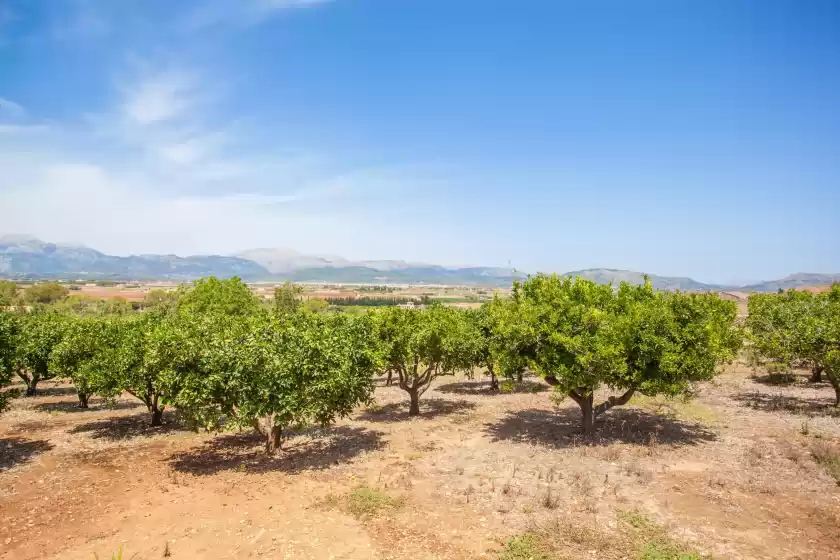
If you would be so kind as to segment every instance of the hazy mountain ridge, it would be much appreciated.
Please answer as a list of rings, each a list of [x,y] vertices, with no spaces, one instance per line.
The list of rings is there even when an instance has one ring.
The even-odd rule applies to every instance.
[[[301,282],[345,283],[452,284],[509,287],[515,279],[524,279],[527,274],[510,268],[496,267],[451,267],[394,260],[351,261],[342,257],[329,255],[306,255],[290,249],[255,249],[232,256],[209,255],[182,257],[171,255],[153,255],[111,256],[81,245],[47,243],[31,237],[14,235],[0,237],[0,277],[29,278],[140,280],[169,280],[184,281],[212,275],[222,277],[238,276],[248,281],[291,280]],[[772,292],[777,290],[829,284],[840,281],[840,274],[796,273],[781,279],[742,286],[728,286],[698,282],[690,278],[649,275],[654,288],[666,290],[703,291],[730,290]],[[622,281],[638,284],[643,282],[644,274],[640,272],[603,268],[595,268],[562,273],[568,276],[579,276],[596,282],[617,285]]]

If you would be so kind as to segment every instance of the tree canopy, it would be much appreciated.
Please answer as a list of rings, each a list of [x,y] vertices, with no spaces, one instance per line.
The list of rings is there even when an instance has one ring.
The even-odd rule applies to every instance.
[[[438,305],[433,305],[426,309],[420,310],[397,308],[389,308],[378,311],[375,316],[384,353],[386,367],[398,374],[399,387],[407,392],[410,398],[409,415],[419,415],[419,397],[427,391],[433,379],[441,375],[450,375],[458,371],[468,371],[474,366],[481,338],[475,324],[469,320],[465,312]]]
[[[775,294],[753,294],[749,297],[746,324],[751,343],[751,350],[757,360],[769,368],[787,370],[798,365],[806,365],[812,369],[812,380],[819,381],[824,372],[835,391],[835,405],[840,406],[840,327],[840,285],[834,285],[829,292],[816,294],[804,291],[791,290],[787,292]]]
[[[526,356],[531,367],[556,389],[574,400],[581,407],[583,432],[591,434],[597,416],[615,406],[626,404],[634,393],[678,395],[688,392],[693,382],[710,379],[716,374],[718,365],[733,358],[740,344],[740,336],[734,324],[736,306],[711,294],[687,294],[654,291],[649,282],[640,287],[624,283],[616,290],[610,285],[600,285],[587,280],[538,275],[515,287],[513,297],[521,322],[503,326],[507,332],[520,333],[525,343],[514,353],[514,357]],[[602,385],[620,393],[595,406],[594,394]]]

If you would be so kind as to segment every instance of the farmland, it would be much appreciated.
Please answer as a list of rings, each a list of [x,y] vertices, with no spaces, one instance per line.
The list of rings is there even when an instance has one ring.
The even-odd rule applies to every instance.
[[[41,396],[19,400],[0,420],[3,470],[0,474],[0,558],[106,558],[123,544],[127,556],[159,559],[168,547],[173,558],[495,558],[510,537],[560,522],[555,541],[566,557],[610,558],[629,511],[661,526],[671,540],[718,558],[832,558],[840,537],[840,486],[814,458],[813,449],[840,441],[840,418],[832,414],[830,391],[822,384],[807,384],[803,371],[790,386],[769,385],[742,364],[735,364],[689,404],[663,399],[641,399],[610,415],[592,443],[580,439],[570,403],[554,408],[545,385],[530,377],[519,392],[490,394],[484,379],[440,378],[427,395],[418,418],[408,419],[402,392],[379,381],[375,402],[326,430],[312,429],[293,436],[278,456],[264,456],[261,440],[246,432],[215,436],[182,430],[169,415],[163,428],[149,428],[142,404],[125,396],[112,405],[94,397],[88,411],[76,410],[74,390],[65,383],[45,384]],[[348,505],[364,486],[396,500],[383,506]]]
[[[3,385],[0,421],[0,558],[178,557],[183,558],[496,558],[501,560],[575,558],[831,558],[840,537],[840,398],[837,318],[840,290],[752,295],[743,317],[736,302],[716,295],[660,292],[647,285],[602,286],[586,280],[537,275],[514,287],[510,297],[479,300],[464,310],[445,300],[475,297],[468,291],[419,292],[389,288],[304,288],[285,283],[266,294],[237,280],[207,278],[175,291],[149,291],[138,304],[84,308],[68,305],[72,292],[49,282],[22,290],[5,285],[11,309],[0,312],[0,361]],[[307,304],[334,295],[343,301],[390,297],[386,306],[373,305],[353,313]],[[401,296],[424,300],[423,307],[395,305]],[[125,292],[138,286],[98,286]]]

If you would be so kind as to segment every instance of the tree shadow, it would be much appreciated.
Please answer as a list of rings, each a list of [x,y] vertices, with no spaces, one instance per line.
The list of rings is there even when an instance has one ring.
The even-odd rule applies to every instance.
[[[555,411],[534,409],[511,412],[499,422],[485,425],[485,432],[495,441],[508,441],[560,448],[584,444],[609,445],[615,443],[658,444],[693,444],[716,439],[716,434],[701,424],[682,421],[665,415],[651,414],[632,408],[615,408],[604,414],[596,420],[595,433],[587,438],[581,432],[581,414],[578,408],[563,408]]]
[[[293,473],[310,470],[326,469],[364,453],[384,448],[383,432],[357,427],[340,427],[316,429],[292,434],[284,438],[281,450],[272,455],[265,454],[265,439],[254,432],[219,436],[207,441],[198,448],[173,455],[169,461],[175,470],[196,475],[211,475],[224,471],[234,470],[256,474],[274,471]]]
[[[9,437],[7,438],[0,438],[0,471],[12,468],[27,462],[39,455],[50,450],[55,446],[46,440],[31,440],[19,437]]]
[[[151,416],[148,412],[138,414],[128,416],[104,419],[81,424],[71,429],[68,433],[77,434],[88,433],[92,439],[104,439],[113,441],[128,440],[140,437],[146,437],[189,430],[178,422],[170,415],[164,414],[162,426],[150,426]]]
[[[491,390],[491,381],[465,381],[449,383],[437,387],[433,390],[446,394],[489,396],[502,394],[531,393],[538,393],[547,391],[551,388],[547,384],[531,381],[525,381],[514,384],[512,390],[498,391]],[[505,379],[500,379],[499,384],[503,383]]]
[[[44,403],[33,406],[32,409],[41,412],[49,413],[54,412],[69,413],[88,412],[92,412],[104,410],[125,410],[138,408],[144,405],[139,402],[131,402],[123,401],[111,404],[106,401],[93,402],[89,403],[89,409],[79,408],[77,401],[64,401],[62,402],[56,402]]]
[[[732,396],[733,400],[749,408],[766,412],[786,412],[794,415],[805,416],[840,416],[840,409],[834,406],[834,398],[805,398],[777,393],[764,393],[756,391],[738,393]]]
[[[69,387],[54,386],[48,387],[44,387],[39,385],[36,389],[36,394],[26,398],[36,398],[50,396],[55,396],[76,395],[77,393],[75,388],[71,386]]]
[[[454,401],[445,399],[433,398],[424,399],[420,398],[420,416],[409,416],[409,401],[407,400],[381,406],[375,405],[369,407],[355,418],[358,420],[383,423],[405,421],[415,418],[432,418],[443,415],[454,414],[462,414],[477,407],[474,403],[462,400]]]

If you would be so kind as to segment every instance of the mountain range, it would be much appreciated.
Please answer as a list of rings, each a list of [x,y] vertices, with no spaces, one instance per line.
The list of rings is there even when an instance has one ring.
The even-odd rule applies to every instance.
[[[221,277],[239,276],[247,281],[265,281],[288,280],[303,282],[341,283],[477,285],[509,288],[515,278],[524,278],[527,273],[504,267],[450,267],[396,260],[352,261],[333,255],[306,255],[290,249],[254,249],[231,256],[208,255],[184,257],[152,254],[125,256],[111,256],[84,246],[48,243],[29,236],[9,235],[0,238],[0,277],[19,279],[160,280],[185,281],[211,275]],[[784,278],[745,286],[729,286],[701,283],[690,278],[649,275],[652,283],[658,289],[691,291],[728,290],[751,291],[771,291],[840,282],[840,274],[820,274],[798,273]],[[645,274],[633,271],[599,268],[568,272],[563,275],[578,276],[601,283],[642,283]]]

